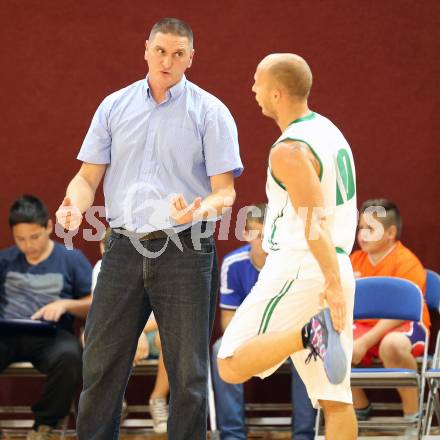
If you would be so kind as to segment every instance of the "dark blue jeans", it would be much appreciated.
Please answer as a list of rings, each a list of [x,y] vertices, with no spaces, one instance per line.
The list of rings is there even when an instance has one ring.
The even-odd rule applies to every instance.
[[[208,346],[214,317],[218,278],[217,261],[213,237],[202,238],[198,249],[193,246],[190,229],[178,235],[184,250],[179,250],[173,242],[166,239],[159,239],[137,242],[149,252],[165,251],[155,258],[143,255],[134,246],[127,237],[113,231],[104,254],[91,308],[86,325],[85,337],[83,390],[80,399],[77,427],[79,440],[113,440],[118,438],[123,395],[129,378],[138,339],[152,310],[159,327],[164,360],[170,384],[170,411],[168,423],[168,438],[172,440],[205,440],[207,419],[207,375],[209,350]]]
[[[221,440],[247,440],[245,423],[244,402],[244,388],[242,384],[229,384],[221,380],[218,370],[217,361],[217,356],[221,342],[221,338],[213,345],[212,374],[218,422],[221,438]],[[316,411],[312,406],[303,382],[292,363],[292,439],[297,440],[314,440],[314,427],[316,415]]]

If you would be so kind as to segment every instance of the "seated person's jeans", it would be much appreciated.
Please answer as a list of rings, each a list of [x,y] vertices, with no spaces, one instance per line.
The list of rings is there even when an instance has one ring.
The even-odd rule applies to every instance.
[[[212,370],[213,384],[215,395],[217,417],[221,438],[221,440],[247,440],[245,423],[244,402],[244,388],[242,384],[229,384],[223,381],[219,375],[217,363],[217,356],[221,342],[221,338],[213,344],[212,355]],[[313,440],[316,411],[312,406],[304,385],[292,363],[292,437],[296,440]]]
[[[0,372],[13,362],[31,362],[38,370],[47,375],[41,395],[32,396],[37,401],[32,407],[35,418],[35,427],[42,425],[56,426],[58,422],[68,414],[75,394],[81,381],[82,359],[82,350],[77,337],[65,330],[59,328],[53,335],[35,334],[29,331],[17,332],[5,332],[0,334]]]

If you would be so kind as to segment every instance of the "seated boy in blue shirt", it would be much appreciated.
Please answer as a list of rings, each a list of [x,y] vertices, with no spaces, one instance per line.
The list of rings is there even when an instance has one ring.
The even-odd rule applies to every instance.
[[[42,394],[32,408],[35,418],[34,429],[28,433],[27,440],[46,440],[52,438],[52,429],[68,414],[75,391],[81,379],[82,351],[78,340],[73,333],[73,322],[74,316],[85,318],[89,309],[91,300],[90,292],[92,268],[85,256],[78,250],[67,250],[64,246],[50,239],[53,227],[47,208],[37,197],[25,195],[12,204],[9,214],[9,222],[16,245],[0,251],[0,319],[5,320],[28,319],[54,322],[53,331],[35,331],[30,328],[12,327],[3,327],[0,331],[0,371],[4,370],[10,363],[17,361],[31,362],[35,367],[47,376]]]

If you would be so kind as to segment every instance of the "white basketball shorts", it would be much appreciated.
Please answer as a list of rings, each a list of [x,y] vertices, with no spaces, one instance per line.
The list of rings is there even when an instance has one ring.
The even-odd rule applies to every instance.
[[[310,253],[291,253],[279,251],[269,254],[256,284],[238,309],[223,336],[218,356],[223,359],[232,356],[237,348],[250,339],[260,334],[301,328],[314,315],[320,311],[319,298],[324,288],[324,278],[316,260]],[[352,403],[350,383],[350,367],[343,382],[337,385],[331,384],[327,378],[322,361],[311,359],[309,363],[304,364],[310,350],[300,350],[290,356],[305,385],[313,405],[317,408],[319,400],[325,400]],[[347,358],[347,366],[351,365],[353,338],[352,328],[355,281],[349,256],[343,254],[337,254],[341,279],[347,306],[347,319],[345,329],[340,335]],[[281,363],[268,370],[260,373],[258,377],[265,378],[278,369]]]

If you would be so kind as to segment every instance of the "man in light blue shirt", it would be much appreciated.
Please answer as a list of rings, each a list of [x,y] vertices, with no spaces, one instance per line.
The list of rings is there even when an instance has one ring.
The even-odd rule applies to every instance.
[[[78,156],[83,163],[78,173],[69,184],[65,198],[57,213],[58,222],[67,229],[75,229],[81,222],[83,213],[92,205],[96,190],[103,176],[107,218],[113,230],[106,247],[86,327],[84,361],[84,384],[79,406],[78,435],[80,440],[110,440],[118,437],[122,399],[139,337],[152,310],[159,326],[164,358],[171,388],[168,427],[168,438],[175,440],[201,440],[206,438],[206,405],[208,346],[214,316],[218,277],[217,261],[212,233],[214,223],[235,199],[234,178],[240,175],[243,169],[239,154],[236,126],[227,108],[216,98],[187,80],[183,73],[192,64],[194,53],[192,31],[186,23],[176,19],[162,19],[152,27],[144,55],[149,67],[148,77],[109,95],[98,108]]]

